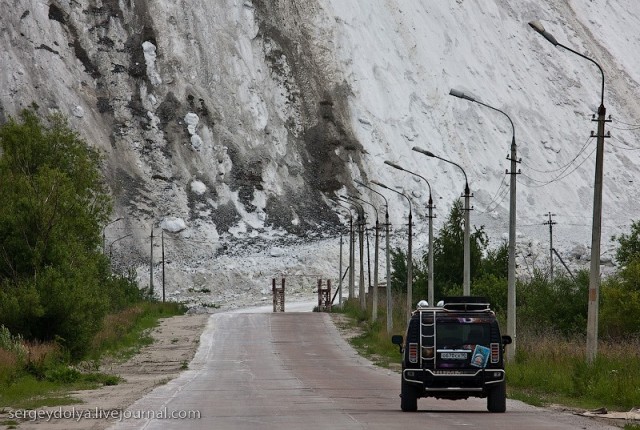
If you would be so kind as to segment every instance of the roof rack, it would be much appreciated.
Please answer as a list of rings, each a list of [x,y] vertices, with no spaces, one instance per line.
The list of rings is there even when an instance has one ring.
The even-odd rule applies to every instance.
[[[490,311],[490,303],[486,297],[474,296],[463,296],[461,297],[446,297],[442,300],[443,302],[442,307],[447,310],[478,311]]]

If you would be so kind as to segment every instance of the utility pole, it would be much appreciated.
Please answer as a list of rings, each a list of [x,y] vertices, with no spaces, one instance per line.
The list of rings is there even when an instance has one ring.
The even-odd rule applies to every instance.
[[[593,217],[592,226],[592,239],[589,284],[587,326],[586,359],[587,363],[592,364],[597,357],[598,339],[598,326],[600,279],[600,258],[601,236],[603,176],[604,139],[610,137],[610,133],[605,133],[605,123],[612,120],[606,118],[606,109],[604,105],[605,77],[601,65],[593,59],[570,48],[558,42],[553,35],[546,31],[541,22],[537,21],[532,21],[528,24],[554,46],[559,46],[576,55],[593,63],[601,73],[601,91],[597,119],[594,114],[592,121],[597,122],[597,134],[591,132],[591,136],[597,138],[594,189]]]
[[[392,302],[390,270],[390,223],[388,209],[388,203],[386,206],[385,218],[385,222],[386,264],[386,282],[385,286],[386,298],[387,326],[387,333],[390,334],[393,329]]]
[[[508,284],[507,288],[508,292],[507,317],[507,332],[512,336],[512,343],[506,347],[506,357],[507,361],[512,361],[515,355],[517,338],[516,333],[516,265],[515,260],[516,248],[515,244],[516,240],[516,175],[520,173],[516,168],[517,163],[522,162],[517,157],[517,148],[515,136],[515,127],[511,118],[506,112],[482,102],[460,90],[451,89],[450,95],[473,102],[503,114],[510,122],[512,130],[512,139],[510,149],[510,154],[506,156],[511,163],[511,171],[507,170],[505,173],[510,175],[510,194],[509,217],[508,267]]]
[[[364,281],[364,232],[366,225],[364,209],[360,206],[359,208],[360,212],[359,244],[360,265],[359,278],[359,297],[360,305],[361,309],[366,309],[366,295]]]
[[[372,317],[373,321],[377,321],[378,307],[378,282],[379,284],[378,275],[379,253],[379,234],[380,228],[378,218],[376,215],[375,234],[376,234],[375,239],[374,264],[374,289],[372,295]]]
[[[162,259],[162,298],[163,304],[165,301],[165,262],[164,241],[164,228],[161,233],[161,239]]]
[[[349,299],[355,298],[355,248],[356,236],[353,224],[353,217],[351,217],[350,222],[350,252],[349,275]]]
[[[388,202],[385,196],[367,185],[361,181],[355,180],[356,183],[368,189],[383,198],[385,205],[386,246],[386,298],[387,320],[387,333],[391,333],[393,325],[392,318],[392,313],[390,287],[390,268],[389,245],[389,223]],[[376,244],[375,265],[376,269],[374,277],[374,283],[377,287],[378,283],[378,263],[379,235],[380,229],[377,211],[376,213]],[[375,319],[377,315],[378,299],[378,288],[373,289],[373,306],[372,313]]]
[[[434,291],[433,259],[433,219],[436,217],[432,214],[435,207],[433,203],[430,183],[425,177],[414,172],[408,170],[395,163],[386,160],[384,163],[394,168],[405,172],[415,176],[425,181],[429,190],[429,198],[427,208],[428,208],[429,230],[428,268],[428,302],[431,306],[435,306]]]
[[[150,260],[150,282],[149,287],[150,297],[153,297],[154,288],[153,281],[153,229],[153,225],[151,229],[151,233]]]
[[[549,225],[550,243],[549,247],[550,257],[550,280],[553,280],[553,251],[554,253],[553,244],[553,225],[557,224],[556,222],[552,220],[552,216],[553,216],[557,215],[550,212],[548,212],[548,221],[544,222],[543,225]]]
[[[342,304],[342,270],[343,248],[343,234],[341,229],[340,235],[340,239],[339,264],[339,274],[338,278],[339,284],[338,288],[339,294],[339,305],[341,308]]]

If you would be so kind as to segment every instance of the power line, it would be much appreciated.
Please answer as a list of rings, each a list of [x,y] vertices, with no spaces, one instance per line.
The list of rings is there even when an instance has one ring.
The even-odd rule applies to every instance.
[[[577,165],[576,165],[574,169],[563,175],[564,171],[558,176],[550,181],[546,182],[541,181],[523,174],[526,177],[536,182],[540,183],[540,185],[530,185],[523,182],[519,181],[518,182],[527,187],[532,188],[536,188],[543,187],[550,184],[561,180],[569,176],[590,158],[591,156],[596,151],[597,147],[593,147],[595,148]]]
[[[640,150],[640,148],[632,147],[620,147],[615,145],[609,144],[609,146],[611,146],[617,149],[629,151],[633,151]],[[614,139],[626,145],[628,145],[627,143],[623,141],[619,138],[617,136],[613,136]]]
[[[614,122],[620,123],[627,126],[632,127],[634,127],[634,129],[639,128],[640,128],[640,124],[635,124],[627,123],[616,118],[615,120],[614,118]]]
[[[483,213],[489,212],[493,211],[498,208],[498,207],[509,193],[510,189],[509,187],[505,187],[503,191],[500,196],[500,200],[496,201],[493,207],[489,209],[489,208],[484,212],[480,212]]]
[[[554,173],[561,170],[566,170],[584,151],[589,144],[593,140],[593,136],[589,136],[586,141],[581,148],[574,158],[566,164],[562,166],[555,169],[549,170],[539,170],[534,167],[527,164],[523,163],[527,168],[538,173],[548,174],[549,173]]]
[[[504,198],[503,193],[504,195],[504,190],[502,190],[502,186],[506,184],[506,176],[507,178],[506,174],[503,178],[494,195],[487,205],[487,209],[484,211],[478,211],[478,214],[484,214],[491,211],[495,209],[496,208],[490,209],[492,210],[489,209],[494,202],[501,196],[500,203],[501,203]]]

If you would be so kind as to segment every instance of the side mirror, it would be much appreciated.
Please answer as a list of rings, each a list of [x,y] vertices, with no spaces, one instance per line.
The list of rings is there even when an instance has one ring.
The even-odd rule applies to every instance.
[[[400,353],[403,353],[403,343],[404,345],[403,336],[401,335],[393,335],[391,339],[391,342],[396,345],[398,345]]]
[[[503,345],[508,345],[512,343],[512,339],[511,336],[507,335],[503,335],[502,337],[502,341]]]

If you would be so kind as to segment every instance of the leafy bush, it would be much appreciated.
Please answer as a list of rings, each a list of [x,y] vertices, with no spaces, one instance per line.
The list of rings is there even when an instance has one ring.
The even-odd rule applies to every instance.
[[[548,331],[556,331],[565,335],[584,334],[586,329],[589,274],[586,270],[578,272],[575,283],[571,278],[563,276],[556,277],[552,282],[541,271],[536,271],[529,282],[519,284],[517,297],[518,301],[518,316],[519,324],[525,329],[529,329],[533,332]]]
[[[109,217],[111,203],[100,172],[100,155],[71,130],[62,116],[54,115],[41,122],[35,110],[24,110],[18,119],[11,118],[0,129],[0,183],[12,185],[0,187],[0,258],[0,323],[27,339],[58,342],[69,350],[74,359],[81,358],[86,352],[92,338],[100,328],[104,315],[110,310],[120,309],[132,301],[139,301],[141,297],[132,279],[111,275],[108,262],[101,252],[101,228]]]
[[[640,221],[634,221],[631,226],[631,232],[628,234],[622,234],[619,236],[612,236],[612,240],[616,240],[619,245],[616,251],[616,260],[623,267],[635,260],[640,260]]]
[[[473,282],[472,289],[473,295],[485,297],[489,300],[492,309],[499,315],[506,317],[508,295],[507,286],[507,277],[499,277],[493,274],[485,274]]]
[[[601,288],[600,326],[603,334],[610,337],[623,337],[628,335],[640,333],[640,260],[634,260],[629,262],[622,270],[607,279],[602,283]]]

